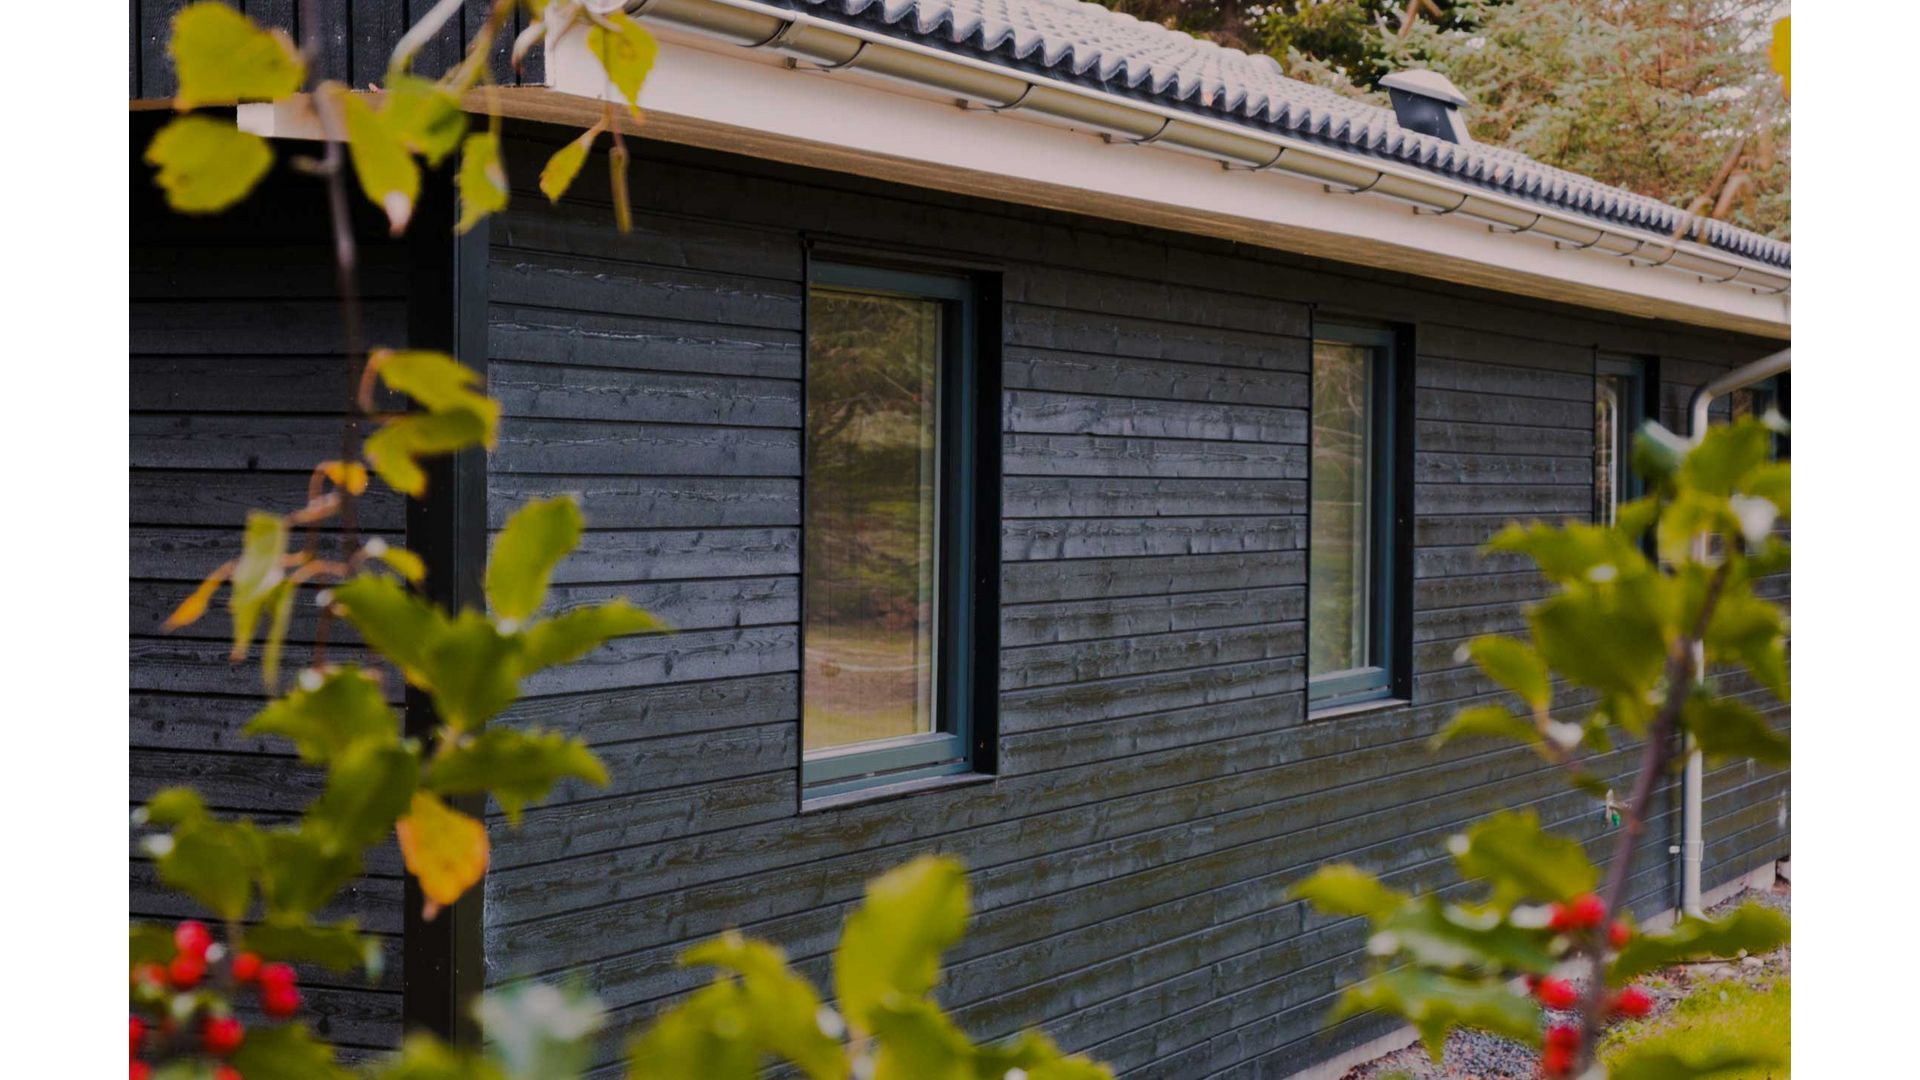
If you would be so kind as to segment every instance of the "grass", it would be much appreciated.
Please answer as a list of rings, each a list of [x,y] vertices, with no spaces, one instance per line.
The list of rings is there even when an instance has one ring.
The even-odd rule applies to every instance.
[[[1759,1051],[1777,1056],[1780,1065],[1711,1073],[1715,1080],[1780,1080],[1789,1076],[1790,1030],[1790,980],[1783,976],[1768,983],[1747,984],[1730,980],[1704,983],[1663,1015],[1615,1027],[1601,1045],[1601,1057],[1612,1071],[1629,1052],[1670,1053],[1695,1062],[1723,1052]]]

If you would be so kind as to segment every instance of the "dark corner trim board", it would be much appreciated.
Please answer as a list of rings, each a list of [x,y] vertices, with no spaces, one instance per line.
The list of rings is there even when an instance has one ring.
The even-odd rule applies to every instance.
[[[453,235],[456,206],[449,169],[429,177],[410,232],[409,347],[446,351],[485,375],[487,360],[487,262],[489,235],[486,221],[461,236]],[[478,1046],[479,1033],[469,1006],[484,984],[483,897],[477,887],[430,921],[424,917],[425,899],[414,877],[406,875],[403,904],[404,960],[402,1018],[404,1030],[424,1029],[461,1045]],[[483,579],[487,548],[487,464],[484,451],[478,449],[429,463],[427,496],[407,501],[406,542],[427,563],[426,593],[434,602],[456,611],[466,607],[484,609]],[[438,722],[428,697],[410,686],[405,697],[407,734],[424,739]],[[468,796],[449,800],[461,812],[484,818],[485,796]]]

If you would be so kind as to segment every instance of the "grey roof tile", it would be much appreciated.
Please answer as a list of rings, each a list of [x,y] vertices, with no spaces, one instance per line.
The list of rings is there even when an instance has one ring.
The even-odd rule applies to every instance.
[[[767,0],[771,3],[1053,78],[1410,165],[1594,219],[1662,233],[1671,233],[1686,215],[1680,208],[1532,160],[1513,150],[1481,143],[1456,144],[1399,127],[1392,111],[1284,76],[1274,58],[1240,52],[1079,0]],[[1705,244],[1775,266],[1790,267],[1790,245],[1717,220],[1705,224]]]

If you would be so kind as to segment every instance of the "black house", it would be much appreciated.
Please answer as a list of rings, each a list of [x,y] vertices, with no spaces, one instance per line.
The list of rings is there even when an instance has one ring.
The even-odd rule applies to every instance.
[[[1456,651],[1472,635],[1516,629],[1542,578],[1477,546],[1513,519],[1605,517],[1627,488],[1622,441],[1646,417],[1683,432],[1695,388],[1782,348],[1790,332],[1788,246],[1715,222],[1676,242],[1680,210],[1462,138],[1458,94],[1432,75],[1395,77],[1398,115],[1284,78],[1276,65],[1086,5],[1043,0],[641,0],[627,4],[664,42],[633,141],[634,231],[613,230],[603,161],[556,207],[534,185],[545,156],[601,115],[602,87],[570,38],[505,90],[512,208],[457,240],[444,176],[404,242],[365,222],[368,334],[373,343],[443,348],[480,367],[505,410],[499,447],[411,511],[393,497],[365,502],[363,527],[441,554],[440,579],[470,598],[484,536],[528,498],[580,492],[591,533],[560,574],[556,604],[628,595],[678,630],[623,639],[536,686],[519,714],[582,733],[611,767],[614,782],[494,822],[494,865],[467,921],[425,927],[404,904],[397,854],[376,859],[351,908],[393,944],[383,984],[317,978],[310,998],[335,1042],[376,1051],[465,989],[526,975],[583,977],[625,1026],[696,984],[677,951],[730,926],[778,941],[815,977],[864,880],[924,850],[963,857],[979,909],[945,976],[944,1001],[980,1037],[1034,1023],[1132,1077],[1289,1077],[1395,1035],[1366,1020],[1322,1031],[1333,996],[1362,966],[1363,930],[1283,899],[1287,886],[1327,859],[1354,859],[1417,889],[1446,886],[1445,837],[1487,811],[1523,805],[1584,840],[1609,824],[1524,751],[1426,742],[1454,711],[1493,689]],[[239,210],[205,221],[168,215],[138,154],[171,87],[164,0],[134,0],[130,799],[191,781],[219,808],[268,816],[304,804],[313,782],[285,747],[240,736],[258,678],[227,663],[217,625],[161,635],[170,606],[236,543],[244,508],[297,506],[309,467],[337,441],[342,345],[317,187],[284,166]],[[1786,855],[1788,775],[1736,766],[1706,774],[1701,837],[1683,837],[1682,792],[1652,826],[1631,892],[1643,918],[1678,905],[1688,842],[1703,843],[1703,888],[1730,886]],[[326,74],[365,88],[423,2],[327,0]],[[184,914],[137,855],[131,869],[135,916]],[[1779,379],[1715,401],[1715,414],[1787,402]],[[241,125],[295,141],[312,134],[249,105]],[[296,4],[246,0],[250,16],[291,28]]]

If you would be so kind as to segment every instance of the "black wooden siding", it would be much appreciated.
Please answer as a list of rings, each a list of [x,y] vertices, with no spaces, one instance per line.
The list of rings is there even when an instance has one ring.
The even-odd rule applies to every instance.
[[[1449,884],[1444,837],[1489,810],[1525,805],[1582,839],[1605,839],[1599,812],[1524,752],[1469,744],[1431,753],[1426,737],[1490,685],[1455,656],[1465,638],[1520,627],[1522,604],[1546,592],[1540,576],[1474,549],[1510,518],[1586,516],[1591,502],[1592,363],[1597,349],[1660,356],[1669,414],[1695,384],[1772,346],[1108,223],[712,155],[649,147],[636,167],[636,231],[624,239],[609,229],[603,170],[588,167],[567,207],[549,208],[531,186],[553,137],[535,132],[515,144],[509,167],[522,194],[492,234],[490,379],[508,414],[489,480],[492,525],[524,499],[562,490],[583,493],[591,534],[560,576],[559,604],[626,593],[675,622],[677,635],[631,638],[536,686],[518,715],[581,731],[610,764],[614,784],[532,811],[518,832],[498,821],[486,899],[487,980],[580,974],[613,1009],[616,1029],[639,1022],[704,976],[674,967],[679,949],[730,926],[776,939],[821,980],[840,920],[867,878],[921,851],[954,851],[970,864],[977,914],[947,973],[946,1002],[982,1036],[1036,1023],[1132,1076],[1281,1076],[1384,1030],[1375,1020],[1320,1033],[1335,990],[1361,968],[1361,928],[1281,900],[1284,887],[1326,859],[1352,858],[1420,889]],[[1004,496],[1000,775],[996,783],[805,815],[797,813],[798,499],[803,239],[808,235],[987,262],[1004,270]],[[1302,709],[1308,340],[1315,310],[1412,324],[1417,345],[1414,701],[1409,706],[1308,723]],[[1708,776],[1709,888],[1786,852],[1785,773],[1724,768]],[[1632,892],[1642,914],[1672,904],[1678,799],[1651,824]]]
[[[435,6],[437,0],[317,0],[319,20],[315,66],[319,77],[342,81],[359,90],[382,83],[394,47],[404,32]],[[178,85],[167,49],[173,15],[192,0],[130,0],[130,98],[155,99],[170,97]],[[438,75],[462,56],[493,6],[492,0],[468,0],[460,18],[454,19],[416,55],[415,71]],[[259,25],[285,30],[303,45],[309,28],[301,26],[301,0],[226,0]],[[512,40],[526,24],[526,12],[517,9],[510,26],[495,41],[493,51],[495,77],[503,83],[540,82],[543,66],[537,49],[517,76],[508,60]]]
[[[325,231],[324,190],[310,179],[276,175],[242,208],[214,220],[170,216],[152,190],[148,168],[136,162],[151,124],[134,123],[130,271],[130,801],[135,807],[164,785],[193,784],[218,811],[281,820],[319,794],[321,776],[301,764],[283,741],[247,738],[239,730],[262,703],[258,662],[230,665],[224,604],[194,626],[165,635],[159,625],[201,577],[237,552],[247,509],[290,510],[304,503],[310,468],[338,455],[348,379],[341,355],[341,323]],[[375,852],[338,911],[387,939],[387,971],[377,985],[316,970],[303,973],[303,991],[323,1034],[354,1051],[396,1045],[401,1032],[401,866],[392,845]],[[367,330],[376,343],[405,343],[408,270],[400,247],[372,242],[363,251]],[[136,918],[179,918],[198,913],[192,902],[159,886],[148,861],[135,850],[130,869],[130,913]],[[378,491],[358,504],[365,532],[402,542],[402,502]],[[310,656],[316,623],[311,602],[298,606],[286,664],[290,672]],[[333,657],[340,657],[351,632],[335,624]]]

